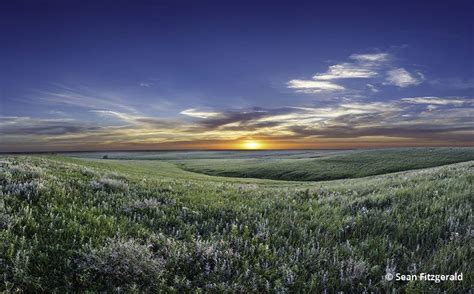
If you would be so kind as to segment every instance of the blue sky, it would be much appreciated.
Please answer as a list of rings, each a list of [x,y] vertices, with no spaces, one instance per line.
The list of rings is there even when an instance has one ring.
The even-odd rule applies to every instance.
[[[257,1],[1,1],[0,9],[0,151],[95,150],[124,149],[234,148],[244,140],[260,140],[269,148],[331,148],[405,146],[473,146],[474,82],[474,5],[472,1]]]

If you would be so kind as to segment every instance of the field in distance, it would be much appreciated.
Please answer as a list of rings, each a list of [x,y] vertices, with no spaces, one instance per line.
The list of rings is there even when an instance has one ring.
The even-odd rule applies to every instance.
[[[171,163],[184,170],[209,175],[225,177],[250,178],[255,178],[294,181],[315,181],[362,177],[408,170],[432,167],[466,161],[474,159],[474,148],[400,148],[398,149],[359,150],[300,150],[278,151],[233,151],[143,152],[91,153],[67,154],[72,156],[100,159],[105,155],[110,159],[133,160],[157,160]]]

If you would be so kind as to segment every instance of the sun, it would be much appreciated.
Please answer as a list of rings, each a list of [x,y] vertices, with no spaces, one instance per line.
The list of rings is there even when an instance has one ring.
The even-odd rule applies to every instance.
[[[260,142],[254,141],[244,141],[242,144],[242,149],[247,149],[251,150],[260,149],[262,148],[262,144]]]

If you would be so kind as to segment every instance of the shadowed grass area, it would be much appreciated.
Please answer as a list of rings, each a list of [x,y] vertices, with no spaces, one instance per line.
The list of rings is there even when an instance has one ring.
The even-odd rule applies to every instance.
[[[296,158],[274,157],[239,159],[194,159],[178,161],[178,165],[186,170],[210,175],[247,178],[256,178],[295,181],[316,181],[349,178],[356,178],[368,176],[437,166],[465,161],[474,160],[474,148],[407,148],[403,149],[368,150],[364,151],[348,151],[338,154],[322,155],[318,158]]]
[[[16,157],[0,158],[0,291],[49,292],[117,291],[132,292],[186,292],[199,290],[217,292],[385,292],[395,289],[414,292],[466,292],[473,283],[471,266],[472,208],[474,161],[427,169],[364,178],[313,183],[221,178],[186,172],[167,162],[153,161],[92,161],[53,156],[49,157]],[[443,274],[464,273],[463,281],[438,283],[418,281],[406,282],[389,282],[382,279],[385,274],[394,272]]]

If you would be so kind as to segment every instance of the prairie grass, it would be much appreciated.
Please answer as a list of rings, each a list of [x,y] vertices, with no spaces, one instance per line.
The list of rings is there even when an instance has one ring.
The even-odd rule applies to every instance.
[[[186,170],[215,176],[270,179],[296,181],[316,181],[363,177],[415,169],[425,168],[466,161],[474,159],[474,148],[405,148],[401,149],[393,149],[349,151],[317,154],[315,158],[289,156],[283,157],[273,156],[225,159],[221,158],[180,160],[174,161],[182,168]]]
[[[174,164],[143,161],[116,162],[110,159],[95,161],[73,159],[56,156],[48,157],[2,157],[0,169],[0,291],[11,292],[189,292],[193,291],[222,292],[377,292],[399,291],[424,292],[468,292],[472,284],[472,216],[474,168],[473,161],[438,167],[370,177],[326,182],[282,182],[266,180],[221,178],[179,171]],[[463,281],[437,283],[420,281],[404,282],[385,281],[383,275],[396,272],[415,273],[464,274]],[[39,183],[29,192],[16,192],[27,183]]]

